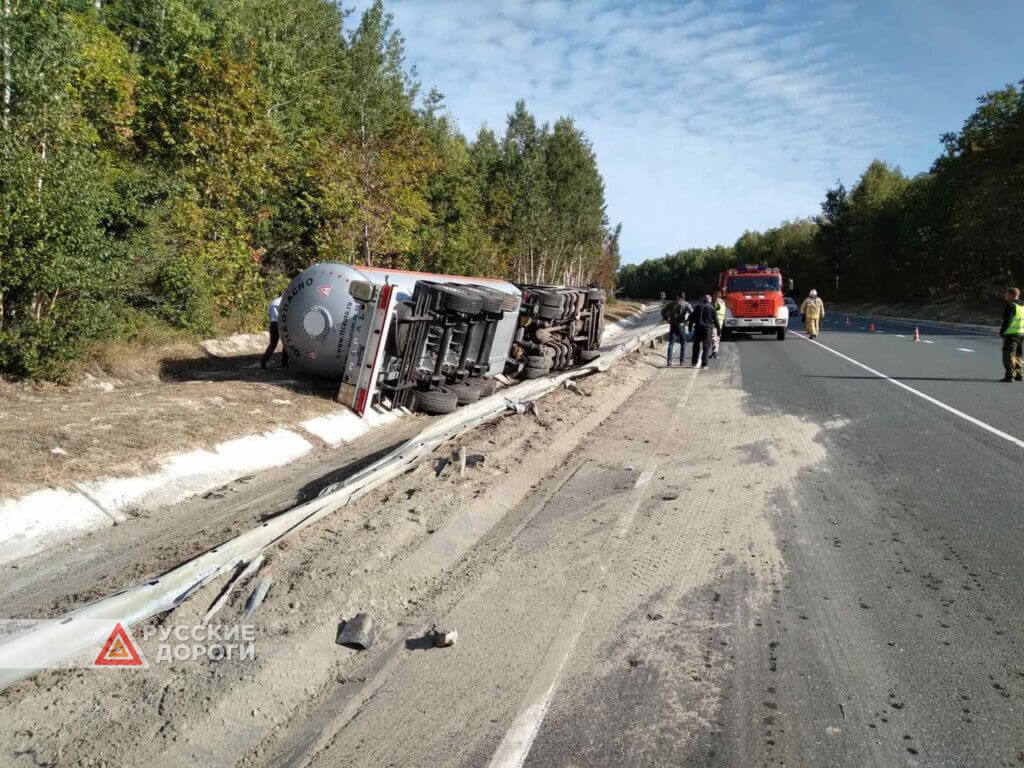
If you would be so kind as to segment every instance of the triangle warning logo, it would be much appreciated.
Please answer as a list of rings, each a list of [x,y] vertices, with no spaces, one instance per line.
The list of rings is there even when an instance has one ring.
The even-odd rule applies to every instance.
[[[135,647],[131,639],[119,621],[101,650],[94,663],[97,666],[135,666],[144,667],[148,666]]]
[[[318,290],[322,295],[325,299],[328,298],[333,286],[327,284],[325,285],[319,285]]]

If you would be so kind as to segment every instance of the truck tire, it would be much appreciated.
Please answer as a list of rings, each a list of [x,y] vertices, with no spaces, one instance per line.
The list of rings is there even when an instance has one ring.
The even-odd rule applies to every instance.
[[[503,311],[505,303],[504,299],[507,294],[501,292],[484,286],[472,286],[471,290],[481,296],[482,302],[482,310],[487,313],[496,314]]]
[[[777,340],[781,341],[785,340],[786,336],[786,328],[782,327],[777,329]]]
[[[470,379],[469,384],[479,389],[481,398],[485,398],[493,395],[497,388],[498,383],[494,378],[488,377],[490,378]]]
[[[551,364],[551,357],[544,355],[528,355],[526,358],[526,364],[528,367],[549,368]]]
[[[546,293],[541,294],[540,302],[541,306],[548,306],[560,309],[564,306],[564,295],[560,293]]]
[[[582,350],[580,354],[580,358],[582,362],[588,363],[593,361],[600,357],[601,353],[599,350]]]
[[[555,320],[560,318],[562,314],[562,310],[560,306],[556,307],[542,304],[537,311],[540,318],[548,320]]]
[[[545,377],[550,373],[550,369],[526,367],[522,373],[523,379],[535,379]]]
[[[521,296],[517,296],[512,294],[501,292],[502,298],[503,296],[502,310],[510,312],[518,311],[521,303]]]
[[[440,387],[435,390],[420,391],[416,393],[416,404],[417,410],[431,414],[445,414],[453,412],[458,407],[458,395],[454,390],[448,387]]]
[[[475,402],[481,398],[481,389],[468,382],[460,382],[450,387],[455,391],[458,405],[465,405]]]
[[[434,287],[440,297],[441,306],[453,312],[465,314],[477,314],[482,310],[483,298],[479,294],[465,289],[459,286],[439,285]]]

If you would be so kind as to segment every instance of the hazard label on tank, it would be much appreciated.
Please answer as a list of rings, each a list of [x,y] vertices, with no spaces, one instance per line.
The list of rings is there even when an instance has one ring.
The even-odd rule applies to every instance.
[[[324,298],[328,298],[329,294],[331,291],[333,286],[329,285],[320,285],[316,288],[322,295]]]

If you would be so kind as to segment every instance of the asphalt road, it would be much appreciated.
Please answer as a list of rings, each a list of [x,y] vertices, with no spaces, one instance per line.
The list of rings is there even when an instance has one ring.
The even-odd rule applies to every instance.
[[[1024,384],[1000,384],[999,342],[991,332],[921,325],[922,343],[904,324],[830,316],[816,344],[794,331],[783,343],[766,336],[731,342],[708,371],[665,366],[656,349],[625,364],[572,406],[541,405],[548,423],[523,442],[522,469],[449,486],[411,478],[404,495],[426,508],[453,494],[466,493],[460,512],[433,539],[468,537],[477,543],[425,591],[422,558],[394,556],[383,570],[398,593],[417,596],[377,649],[342,656],[324,679],[307,677],[300,705],[284,707],[281,678],[302,674],[286,651],[245,682],[266,699],[240,702],[242,721],[222,704],[220,721],[201,708],[178,722],[164,690],[156,716],[142,713],[119,749],[74,740],[77,757],[116,756],[134,764],[187,764],[513,767],[758,766],[1024,766],[1024,623],[1024,537],[1020,408]],[[332,593],[317,591],[327,576],[277,599],[323,607],[327,626],[297,624],[281,641],[328,659],[334,654]],[[143,734],[163,720],[195,738],[163,743],[161,760],[147,760]],[[342,556],[344,538],[327,549],[315,538],[285,553],[301,565]],[[460,632],[457,646],[438,650],[414,632],[424,617]],[[359,592],[359,571],[345,563],[334,589]],[[504,497],[519,471],[533,488],[517,502]],[[60,735],[43,743],[62,755]],[[188,699],[222,694],[199,687]],[[53,699],[58,716],[72,704]],[[39,704],[52,711],[48,689]]]
[[[708,371],[663,367],[582,444],[573,464],[545,479],[535,500],[513,513],[518,532],[504,543],[445,619],[466,634],[462,652],[399,658],[356,716],[324,726],[318,746],[303,753],[267,751],[271,763],[284,753],[296,764],[515,766],[1004,766],[1024,764],[1022,588],[1018,575],[1024,565],[1019,408],[1024,386],[999,384],[998,338],[982,333],[923,326],[920,344],[896,322],[876,321],[875,332],[830,317],[817,345],[794,333],[783,343],[762,336],[725,345],[722,359]]]

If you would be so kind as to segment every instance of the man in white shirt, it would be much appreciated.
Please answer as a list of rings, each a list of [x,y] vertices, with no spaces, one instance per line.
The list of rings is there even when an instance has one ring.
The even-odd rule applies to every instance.
[[[270,340],[261,362],[261,367],[266,369],[269,360],[274,353],[280,340],[279,329],[279,311],[282,297],[278,296],[271,300],[268,306],[269,330]],[[281,361],[282,367],[288,367],[288,352],[286,347],[282,344]]]

